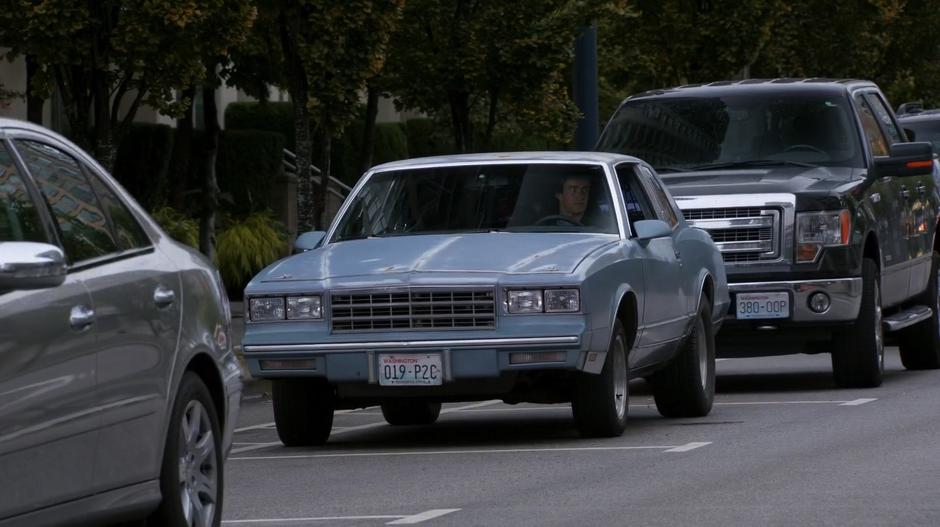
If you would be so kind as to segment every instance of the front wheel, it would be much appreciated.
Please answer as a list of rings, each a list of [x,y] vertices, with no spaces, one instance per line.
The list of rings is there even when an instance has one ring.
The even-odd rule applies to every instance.
[[[903,329],[900,336],[899,350],[902,363],[906,369],[911,370],[936,369],[940,368],[940,288],[940,280],[938,276],[940,272],[940,253],[934,251],[932,255],[932,267],[926,291],[919,297],[919,303],[932,308],[933,312],[930,318],[913,326]]]
[[[214,527],[220,525],[223,493],[223,474],[220,427],[217,412],[208,389],[198,376],[193,373],[186,373],[182,378],[170,419],[161,471],[160,482],[162,501],[149,523],[155,525],[174,527]]]
[[[572,410],[577,429],[583,437],[613,437],[622,435],[626,425],[628,401],[628,387],[626,362],[627,344],[622,324],[618,321],[614,324],[613,333],[602,371],[599,375],[579,372],[572,399]]]
[[[275,425],[280,440],[286,446],[317,446],[326,443],[331,433],[334,411],[334,399],[332,389],[323,379],[283,379],[272,381],[272,397]]]
[[[831,356],[834,378],[837,385],[844,388],[876,387],[882,385],[884,370],[884,348],[880,289],[878,269],[873,259],[863,259],[862,274],[863,290],[859,314],[855,322],[836,336]]]
[[[656,406],[661,415],[669,418],[706,416],[712,408],[715,391],[715,345],[710,306],[703,298],[699,306],[692,332],[670,365],[653,375],[651,379]]]

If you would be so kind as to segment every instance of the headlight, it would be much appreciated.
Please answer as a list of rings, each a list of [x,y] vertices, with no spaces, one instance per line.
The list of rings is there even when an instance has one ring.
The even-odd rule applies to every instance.
[[[851,234],[851,221],[848,209],[839,211],[804,213],[798,213],[796,219],[796,262],[801,263],[815,261],[823,247],[847,245]]]
[[[510,290],[508,293],[508,307],[509,313],[541,313],[543,310],[543,296],[541,290]]]
[[[286,312],[285,307],[285,301],[283,297],[260,297],[260,298],[250,298],[250,315],[251,321],[261,321],[284,320]]]
[[[544,297],[545,311],[550,313],[571,312],[576,312],[580,310],[579,290],[575,289],[550,289],[544,291]]]
[[[296,297],[287,297],[287,320],[319,319],[322,317],[321,296],[298,296]]]

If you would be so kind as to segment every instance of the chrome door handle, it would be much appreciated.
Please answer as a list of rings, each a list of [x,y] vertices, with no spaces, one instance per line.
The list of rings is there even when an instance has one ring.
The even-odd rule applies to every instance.
[[[921,184],[916,187],[916,189],[920,195],[921,194],[922,196],[926,194],[926,186],[923,184]]]
[[[153,300],[158,307],[166,307],[172,305],[175,300],[175,293],[170,289],[160,284],[154,291]]]
[[[76,330],[81,331],[90,326],[95,321],[95,310],[83,305],[73,306],[70,312],[69,322],[71,327]]]
[[[906,199],[910,197],[910,192],[907,187],[902,186],[900,190],[900,195],[904,198]]]

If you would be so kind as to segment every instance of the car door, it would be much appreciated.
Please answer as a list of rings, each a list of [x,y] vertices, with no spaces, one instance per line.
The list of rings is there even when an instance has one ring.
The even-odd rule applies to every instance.
[[[104,251],[94,240],[76,240],[55,228],[51,217],[61,217],[72,204],[63,201],[48,209],[13,154],[13,150],[0,134],[0,202],[3,202],[4,228],[0,228],[0,241],[35,241],[60,245],[71,265],[65,280],[60,286],[30,291],[0,291],[0,475],[0,519],[86,496],[92,493],[93,471],[100,415],[96,410],[96,328],[92,299],[86,288],[81,258],[75,256],[79,245],[86,256]]]
[[[680,256],[672,236],[634,244],[643,261],[646,288],[643,303],[642,335],[638,335],[636,350],[631,351],[630,368],[639,367],[661,359],[662,354],[670,353],[687,326],[687,316],[684,307],[680,305]],[[668,213],[653,192],[653,186],[643,179],[654,178],[646,167],[624,164],[617,167],[618,180],[630,224],[641,220],[660,219],[674,226],[678,224],[678,218]]]
[[[22,137],[14,141],[45,196],[51,201],[67,193],[80,200],[70,219],[72,224],[94,229],[95,235],[106,241],[107,253],[99,256],[83,270],[83,279],[94,304],[98,337],[96,364],[98,375],[97,400],[101,421],[95,463],[94,490],[101,491],[152,479],[158,475],[170,371],[173,366],[179,333],[181,292],[177,270],[153,244],[125,205],[110,181],[66,145],[54,144],[35,137]]]
[[[870,207],[872,216],[875,220],[879,245],[882,254],[881,281],[882,305],[886,307],[898,304],[907,298],[910,284],[909,246],[910,240],[910,218],[902,196],[903,178],[893,177],[879,177],[875,174],[877,178],[872,183],[868,193],[869,198],[863,206]],[[868,145],[871,158],[889,155],[891,144],[880,124],[875,112],[863,93],[857,92],[852,96]],[[869,160],[869,168],[874,164]]]

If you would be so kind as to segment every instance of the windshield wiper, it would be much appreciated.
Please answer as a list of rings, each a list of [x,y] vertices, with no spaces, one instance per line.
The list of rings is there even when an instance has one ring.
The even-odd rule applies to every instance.
[[[700,171],[704,170],[729,168],[746,167],[779,166],[793,166],[807,168],[817,168],[820,166],[809,163],[785,160],[756,159],[754,160],[739,161],[712,163],[690,167],[684,171]]]

